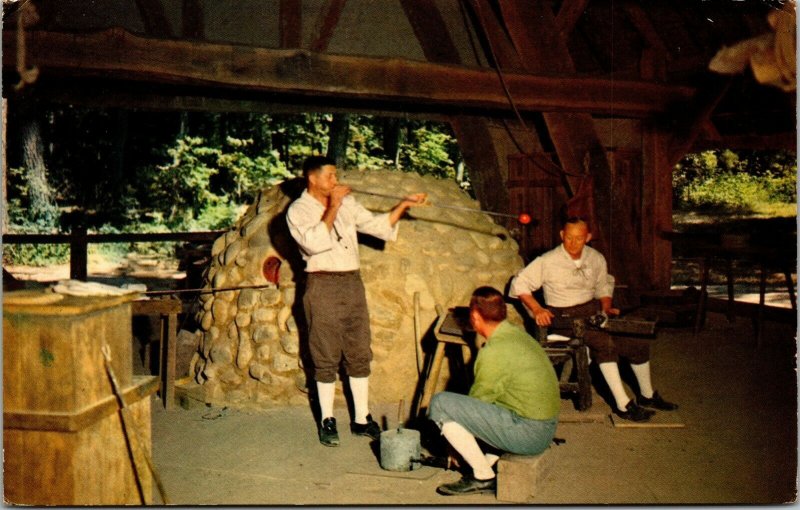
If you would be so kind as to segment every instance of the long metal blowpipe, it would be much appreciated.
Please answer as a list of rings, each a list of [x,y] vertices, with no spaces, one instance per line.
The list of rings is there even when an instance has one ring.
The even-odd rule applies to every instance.
[[[455,210],[476,213],[482,213],[495,216],[506,217],[517,219],[521,224],[527,224],[531,222],[531,217],[525,213],[518,215],[483,210],[460,206],[444,205],[439,205],[428,202],[424,204],[430,207]],[[373,196],[398,200],[406,200],[406,197],[366,191],[350,187],[353,192]]]

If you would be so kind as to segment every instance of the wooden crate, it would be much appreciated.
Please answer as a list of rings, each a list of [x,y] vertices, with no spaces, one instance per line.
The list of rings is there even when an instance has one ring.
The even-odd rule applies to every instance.
[[[116,400],[104,365],[101,347],[107,343],[111,351],[113,368],[131,411],[138,462],[145,466],[143,455],[150,455],[150,396],[158,387],[157,377],[132,377],[131,296],[92,298],[65,297],[57,301],[36,303],[35,294],[28,291],[5,294],[3,308],[4,488],[6,501],[15,504],[46,505],[100,505],[141,504],[140,498]],[[141,485],[147,502],[151,501],[152,481],[145,467]]]

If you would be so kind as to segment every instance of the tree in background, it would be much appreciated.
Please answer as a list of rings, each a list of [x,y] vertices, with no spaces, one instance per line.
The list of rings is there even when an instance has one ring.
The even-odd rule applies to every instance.
[[[20,113],[9,119],[9,128],[20,139],[9,155],[10,232],[71,231],[78,227],[100,232],[149,232],[216,229],[228,228],[262,188],[299,174],[303,160],[311,154],[329,154],[340,162],[341,169],[393,168],[454,179],[461,156],[449,126],[434,122],[347,114],[287,114],[129,111],[114,109],[92,109],[66,105],[50,105],[39,110],[32,130],[25,127],[26,117]],[[32,218],[46,217],[33,211],[50,211],[46,224]],[[31,179],[35,172],[41,179]],[[29,145],[34,151],[22,150]]]
[[[24,191],[27,204],[26,226],[37,227],[42,230],[49,231],[54,229],[58,216],[54,193],[48,175],[42,131],[43,112],[36,101],[19,103],[16,119],[19,126],[19,137],[17,142],[12,144],[17,146],[20,159],[24,184],[16,188]]]
[[[796,202],[796,182],[797,178],[796,155],[788,151],[734,151],[726,149],[705,151],[686,155],[676,166],[673,176],[673,204],[677,210],[718,210],[736,212],[756,212],[772,204],[792,204]]]

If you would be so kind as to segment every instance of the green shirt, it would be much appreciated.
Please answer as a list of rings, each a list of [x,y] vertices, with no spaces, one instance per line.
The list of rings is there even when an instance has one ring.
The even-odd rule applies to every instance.
[[[469,395],[482,401],[507,408],[526,418],[544,420],[551,419],[557,416],[560,408],[560,395],[559,384],[553,367],[548,357],[538,342],[524,331],[504,320],[499,324],[477,356],[474,367],[475,377]]]

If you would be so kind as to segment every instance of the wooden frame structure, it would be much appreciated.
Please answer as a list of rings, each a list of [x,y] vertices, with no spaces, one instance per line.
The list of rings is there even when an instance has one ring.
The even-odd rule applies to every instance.
[[[119,0],[102,7],[73,0],[31,0],[39,21],[12,15],[3,34],[3,64],[7,85],[22,84],[24,94],[4,86],[9,101],[42,100],[134,108],[357,111],[391,115],[412,114],[448,121],[456,134],[478,198],[487,209],[510,213],[520,205],[510,161],[531,160],[525,166],[557,183],[537,218],[540,231],[525,233],[526,259],[555,244],[559,213],[565,210],[591,216],[596,247],[605,252],[617,280],[633,288],[656,289],[669,286],[671,257],[671,167],[689,150],[723,144],[733,147],[794,147],[794,117],[782,111],[794,102],[794,95],[765,92],[749,78],[721,78],[706,71],[707,60],[722,46],[767,31],[768,3],[747,1],[730,6],[682,1],[668,4],[604,0],[440,0],[252,0],[225,7],[210,1]],[[779,122],[752,124],[747,132],[730,129],[732,114],[739,119],[754,115],[735,95],[754,92],[767,99],[751,102],[774,107]]]

